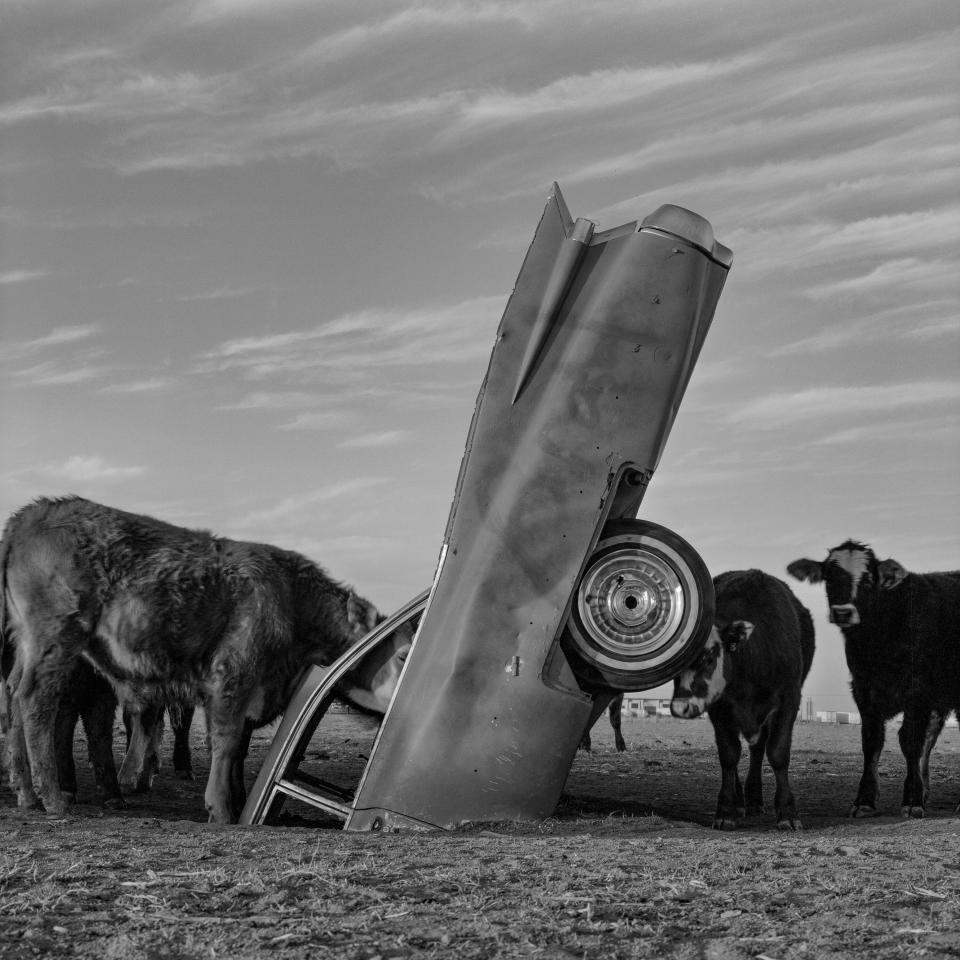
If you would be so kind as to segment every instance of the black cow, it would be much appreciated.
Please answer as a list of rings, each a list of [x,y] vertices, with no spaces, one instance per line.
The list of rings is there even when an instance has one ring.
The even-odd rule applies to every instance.
[[[39,500],[14,514],[5,527],[0,555],[0,640],[13,643],[16,660],[11,696],[10,750],[30,760],[21,774],[32,778],[19,792],[36,788],[48,813],[62,814],[66,804],[56,763],[56,720],[66,685],[83,659],[96,666],[134,717],[125,766],[142,771],[150,746],[149,730],[136,718],[148,705],[175,700],[204,703],[211,743],[211,768],[204,799],[212,821],[234,822],[244,803],[243,764],[252,730],[274,719],[283,710],[297,680],[310,663],[328,665],[376,624],[380,616],[373,606],[299,554],[267,545],[232,541],[72,497]]]
[[[876,815],[879,792],[877,769],[885,735],[885,722],[899,713],[904,713],[898,739],[907,764],[901,810],[904,816],[923,817],[929,794],[929,756],[950,712],[960,708],[960,572],[915,574],[907,572],[895,559],[878,561],[871,547],[851,539],[830,550],[824,562],[800,558],[786,568],[797,579],[826,585],[830,621],[842,630],[853,698],[860,713],[864,768],[850,816]]]
[[[622,732],[622,714],[623,694],[621,693],[611,701],[607,709],[610,724],[614,733],[615,745],[617,752],[624,752],[627,748]],[[580,748],[589,753],[592,748],[591,736],[592,722],[581,739]]]
[[[783,582],[759,570],[729,571],[714,578],[716,601],[715,624],[699,659],[675,680],[671,711],[675,717],[694,718],[706,710],[714,729],[722,776],[713,828],[735,827],[738,815],[762,813],[762,764],[765,751],[776,780],[774,806],[778,829],[796,830],[802,827],[788,775],[793,726],[800,707],[802,685],[810,669],[814,652],[814,630],[811,615]],[[741,753],[741,734],[749,744],[750,762],[745,791],[737,769]]]

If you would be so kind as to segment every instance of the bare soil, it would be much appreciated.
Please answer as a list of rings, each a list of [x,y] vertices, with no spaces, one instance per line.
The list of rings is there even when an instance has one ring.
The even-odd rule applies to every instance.
[[[198,781],[178,781],[165,766],[149,795],[132,797],[125,811],[114,812],[81,802],[67,820],[16,809],[5,783],[0,794],[0,958],[73,957],[103,960],[178,960],[269,957],[368,960],[427,956],[601,958],[666,957],[716,960],[813,958],[960,957],[960,819],[952,813],[960,794],[960,732],[946,729],[931,766],[932,800],[926,820],[903,821],[898,814],[903,765],[893,730],[881,765],[883,815],[865,821],[845,818],[860,775],[859,727],[806,723],[796,726],[792,772],[805,830],[787,834],[777,831],[771,814],[745,821],[734,831],[710,830],[720,776],[709,722],[624,718],[628,752],[616,754],[606,720],[597,723],[592,754],[578,754],[556,815],[543,823],[484,824],[437,834],[359,835],[317,826],[229,827],[206,825],[202,798],[206,767],[201,736],[195,733]],[[345,715],[324,726],[316,761],[361,767],[371,736],[354,716]],[[251,782],[270,736],[268,731],[254,740],[247,778]],[[91,795],[87,769],[80,789]]]

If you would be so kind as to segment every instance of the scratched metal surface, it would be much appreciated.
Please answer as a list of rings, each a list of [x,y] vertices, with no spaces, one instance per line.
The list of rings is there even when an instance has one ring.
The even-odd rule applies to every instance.
[[[443,827],[466,821],[543,818],[553,811],[592,709],[592,698],[580,689],[557,643],[578,578],[607,517],[636,509],[641,494],[626,498],[615,495],[622,476],[633,469],[647,476],[655,470],[713,314],[729,264],[729,251],[717,243],[709,253],[660,229],[638,230],[634,224],[593,236],[577,258],[569,254],[574,225],[557,189],[550,197],[501,322],[469,434],[432,593],[402,679],[371,756],[346,829],[376,829],[407,818]],[[693,214],[692,229],[678,208],[662,208],[652,225],[679,223],[710,251],[710,225]],[[558,281],[556,263],[576,261],[571,275]],[[544,298],[560,303],[543,329]]]

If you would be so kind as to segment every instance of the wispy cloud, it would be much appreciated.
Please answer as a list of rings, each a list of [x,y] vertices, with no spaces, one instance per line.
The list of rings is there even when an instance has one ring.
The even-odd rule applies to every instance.
[[[728,413],[724,420],[731,424],[762,429],[773,429],[805,421],[822,420],[827,423],[836,423],[840,418],[867,413],[880,414],[909,407],[960,400],[960,382],[940,381],[921,381],[888,385],[846,386],[814,388],[793,392],[775,393],[753,399]]]
[[[26,282],[42,278],[48,275],[48,272],[43,270],[13,270],[0,273],[0,285],[8,285]]]
[[[287,333],[227,341],[198,359],[198,371],[205,373],[238,372],[251,379],[279,376],[304,378],[310,380],[333,373],[357,378],[370,371],[402,367],[440,366],[470,362],[489,355],[493,336],[504,306],[503,297],[483,297],[454,304],[430,306],[403,311],[371,310],[345,315],[312,328]]]
[[[899,259],[888,260],[859,275],[849,277],[830,283],[809,287],[806,294],[815,300],[825,300],[840,297],[859,297],[865,295],[882,295],[886,290],[909,291],[926,294],[940,295],[957,291],[956,263],[945,259],[928,260],[911,257]]]
[[[170,389],[177,384],[177,379],[166,377],[155,377],[122,383],[116,383],[103,387],[100,392],[107,394],[128,394],[155,393]]]
[[[867,342],[900,341],[920,343],[960,335],[960,302],[956,299],[927,299],[918,302],[915,297],[910,303],[868,313],[861,318],[845,318],[842,323],[831,317],[823,328],[808,336],[784,344],[769,351],[771,357],[824,353]]]
[[[225,286],[211,290],[191,295],[180,296],[176,298],[177,302],[195,302],[227,300],[248,296],[256,290],[252,287],[233,287]]]
[[[885,419],[881,422],[856,426],[826,434],[816,439],[815,443],[826,446],[872,444],[882,442],[903,445],[921,437],[926,444],[939,437],[946,443],[955,445],[957,440],[957,418],[932,415],[927,418]]]
[[[360,491],[382,485],[388,482],[386,478],[371,477],[367,476],[332,484],[300,495],[287,497],[275,504],[249,513],[237,520],[235,526],[240,529],[256,528],[262,525],[278,523],[301,516],[304,510],[317,505],[350,496]]]
[[[292,420],[280,425],[279,429],[286,431],[324,431],[343,427],[350,421],[350,415],[344,411],[322,411],[304,412],[299,414]]]
[[[0,344],[0,361],[25,358],[48,349],[76,343],[98,335],[101,331],[101,327],[97,324],[87,324],[83,325],[57,327],[41,337],[23,341]]]
[[[218,409],[227,411],[232,410],[264,410],[268,411],[307,407],[321,402],[321,398],[316,394],[305,392],[275,392],[261,391],[248,394],[235,401],[220,405]]]
[[[390,430],[385,431],[366,433],[349,437],[338,444],[339,447],[350,448],[375,448],[395,446],[403,442],[409,435],[409,431],[403,430]]]

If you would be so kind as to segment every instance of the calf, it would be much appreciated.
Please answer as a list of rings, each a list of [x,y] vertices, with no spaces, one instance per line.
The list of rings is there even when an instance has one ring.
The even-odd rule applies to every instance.
[[[801,702],[801,687],[810,669],[814,651],[813,618],[783,582],[758,570],[728,571],[713,579],[716,595],[715,623],[701,657],[675,680],[671,711],[675,717],[694,718],[706,710],[714,729],[722,776],[713,828],[733,827],[739,815],[763,812],[761,775],[764,751],[777,781],[774,804],[778,829],[797,830],[802,827],[788,775],[793,727]],[[741,734],[750,746],[750,762],[745,791],[737,769],[741,753]]]
[[[617,752],[624,752],[627,748],[622,732],[622,712],[623,696],[621,692],[610,702],[607,710],[610,724],[614,733],[615,745]],[[592,748],[591,736],[592,722],[581,739],[580,748],[589,753]]]
[[[299,676],[310,663],[329,664],[377,623],[377,610],[301,555],[267,545],[226,540],[72,497],[57,500],[41,499],[15,513],[5,526],[0,564],[0,635],[10,635],[16,647],[19,676],[12,691],[13,749],[28,757],[33,782],[48,813],[61,814],[66,806],[55,763],[55,720],[63,691],[78,664],[86,660],[105,676],[134,719],[127,759],[142,768],[150,746],[146,729],[137,719],[148,705],[178,699],[204,702],[211,744],[211,766],[204,799],[211,821],[235,822],[245,800],[241,768],[252,729],[271,721],[282,711]]]
[[[829,551],[823,562],[800,558],[786,568],[793,577],[812,583],[825,582],[830,619],[842,632],[853,698],[861,715],[863,771],[850,816],[876,815],[879,790],[877,771],[885,736],[885,722],[899,713],[904,713],[898,739],[907,765],[901,808],[903,816],[923,817],[929,794],[929,756],[950,712],[960,707],[960,572],[916,574],[907,572],[895,559],[878,561],[871,547],[850,539]]]

